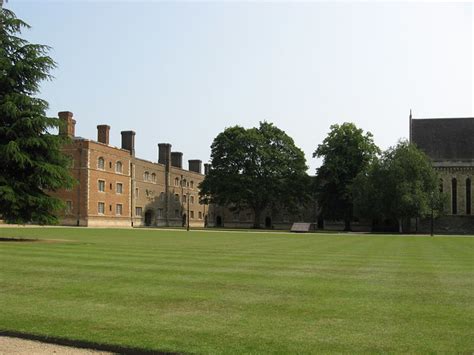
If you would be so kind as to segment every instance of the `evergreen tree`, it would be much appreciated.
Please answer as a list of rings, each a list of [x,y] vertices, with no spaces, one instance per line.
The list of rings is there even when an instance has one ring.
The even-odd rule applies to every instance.
[[[61,146],[65,143],[67,138],[51,133],[52,129],[59,127],[60,123],[59,119],[46,117],[47,102],[37,97],[41,81],[51,79],[50,71],[55,67],[55,63],[47,54],[49,47],[43,45],[33,44],[19,37],[23,28],[29,28],[28,24],[17,18],[12,11],[0,8],[0,210],[0,214],[5,221],[12,223],[32,222],[42,224],[49,224],[57,222],[55,213],[64,206],[59,199],[51,197],[48,192],[72,186],[73,182],[68,170],[69,160],[61,151]]]

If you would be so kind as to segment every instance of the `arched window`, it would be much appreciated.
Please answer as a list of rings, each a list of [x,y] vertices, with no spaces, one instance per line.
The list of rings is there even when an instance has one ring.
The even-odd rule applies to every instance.
[[[103,157],[99,157],[98,160],[98,161],[97,165],[98,169],[104,170],[105,168],[105,161]]]
[[[150,172],[146,171],[144,173],[144,181],[148,181],[149,179],[149,173]]]
[[[194,182],[192,181],[190,181],[190,187],[191,189],[194,188]]]
[[[182,186],[185,187],[186,187],[187,181],[186,183],[186,179],[183,179],[182,182]]]
[[[152,182],[156,182],[156,174],[154,173],[151,174]]]
[[[115,165],[115,169],[116,173],[122,173],[122,163],[119,161],[117,161]]]
[[[457,182],[456,178],[453,178],[452,181],[452,214],[455,215],[457,214]]]
[[[466,180],[466,214],[469,215],[471,214],[471,180],[472,179],[468,178]]]
[[[179,186],[179,179],[177,176],[175,179],[175,186]]]

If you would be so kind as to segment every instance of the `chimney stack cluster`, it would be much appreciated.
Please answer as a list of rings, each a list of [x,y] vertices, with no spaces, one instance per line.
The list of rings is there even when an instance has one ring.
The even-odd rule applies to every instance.
[[[172,166],[178,168],[183,168],[183,152],[171,152],[171,144],[167,143],[161,143],[157,145],[159,149],[158,156],[158,163],[168,166]],[[76,122],[73,118],[73,113],[68,111],[62,111],[57,114],[60,120],[59,135],[66,136],[71,138],[75,137],[75,126]],[[135,156],[135,137],[136,133],[133,131],[121,131],[121,148],[130,152],[130,155]],[[110,126],[105,124],[97,125],[97,142],[109,145],[110,143]],[[189,167],[189,171],[195,172],[201,174],[202,172],[202,160],[188,160]],[[211,165],[206,163],[204,166],[204,174],[208,174]]]

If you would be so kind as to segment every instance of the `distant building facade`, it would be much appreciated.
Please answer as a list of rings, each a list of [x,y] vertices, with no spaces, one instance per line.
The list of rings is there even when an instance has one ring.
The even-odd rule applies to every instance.
[[[472,183],[474,175],[474,117],[460,118],[413,118],[410,112],[410,131],[409,136],[410,142],[415,144],[431,158],[433,166],[438,172],[440,176],[440,190],[447,194],[448,200],[445,208],[446,216],[436,219],[435,228],[438,232],[447,233],[474,233],[474,224],[472,194]],[[428,231],[428,221],[422,221],[420,228]]]
[[[66,205],[66,210],[60,215],[62,225],[123,227],[128,226],[181,226],[186,224],[189,210],[189,222],[191,226],[204,226],[208,210],[207,206],[199,203],[199,194],[198,185],[205,178],[201,171],[202,165],[201,160],[189,160],[189,171],[182,168],[182,152],[171,152],[171,144],[159,144],[159,155],[158,162],[151,162],[135,157],[135,131],[121,131],[121,148],[114,147],[109,144],[110,125],[97,125],[97,141],[75,136],[75,121],[72,113],[66,111],[58,114],[62,124],[59,134],[70,137],[70,143],[63,148],[64,152],[72,158],[71,172],[77,183],[72,189],[58,191],[52,195],[62,199]]]

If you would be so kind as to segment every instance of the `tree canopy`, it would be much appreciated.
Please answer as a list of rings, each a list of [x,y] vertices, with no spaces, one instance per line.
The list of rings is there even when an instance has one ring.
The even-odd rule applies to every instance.
[[[237,126],[227,128],[215,138],[211,146],[211,169],[200,186],[200,196],[203,201],[217,204],[239,210],[249,208],[254,212],[254,227],[259,228],[261,214],[266,208],[279,205],[291,211],[298,205],[306,201],[308,194],[309,178],[306,172],[307,168],[303,152],[296,147],[292,138],[271,123],[261,122],[259,127],[247,129]]]
[[[429,158],[414,145],[406,141],[400,141],[397,145],[384,152],[380,160],[374,161],[369,170],[359,175],[353,187],[357,215],[374,219],[391,219],[399,221],[399,229],[402,233],[402,221],[411,218],[426,217],[433,212],[438,215],[443,213],[443,209],[445,198],[439,187],[440,178],[432,166]]]
[[[63,206],[61,201],[48,195],[48,191],[53,191],[66,187],[71,187],[73,183],[68,171],[69,160],[60,150],[65,138],[52,133],[51,129],[59,127],[59,119],[46,117],[47,102],[37,97],[41,81],[51,79],[50,71],[55,67],[55,63],[47,54],[49,47],[37,44],[32,44],[19,37],[23,28],[30,28],[27,24],[16,17],[14,13],[6,9],[0,9],[0,170],[0,215],[8,222],[22,223],[31,222],[46,224],[57,222],[55,212]]]
[[[321,215],[327,219],[342,219],[345,223],[345,230],[351,230],[350,224],[353,217],[353,199],[351,186],[357,175],[363,171],[365,171],[380,151],[373,141],[372,134],[368,132],[364,134],[363,130],[358,128],[352,123],[344,123],[341,125],[336,124],[331,126],[329,134],[313,153],[313,157],[319,157],[324,159],[322,166],[317,169],[316,193]]]

